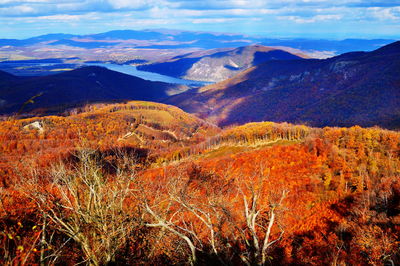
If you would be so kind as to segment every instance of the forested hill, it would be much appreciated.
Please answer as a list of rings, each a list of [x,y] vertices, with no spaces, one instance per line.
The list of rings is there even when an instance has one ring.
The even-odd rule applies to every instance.
[[[185,110],[222,125],[240,124],[252,121],[282,121],[304,123],[315,126],[347,126],[356,125],[369,126],[378,125],[389,128],[398,128],[400,124],[399,116],[400,112],[400,42],[396,42],[371,52],[357,52],[349,53],[323,60],[317,60],[309,59],[305,60],[271,61],[254,67],[237,75],[232,78],[219,83],[171,97],[167,102],[178,106]]]
[[[128,100],[136,100],[159,101],[169,96],[171,91],[178,90],[185,90],[187,87],[179,85],[144,80],[136,77],[109,70],[107,68],[90,66],[53,75],[27,78],[18,78],[2,71],[0,74],[0,114],[7,114],[18,111],[24,103],[32,97],[36,97],[33,102],[24,106],[24,112],[35,110],[57,113],[71,107],[81,106],[88,103],[99,102],[110,102]]]

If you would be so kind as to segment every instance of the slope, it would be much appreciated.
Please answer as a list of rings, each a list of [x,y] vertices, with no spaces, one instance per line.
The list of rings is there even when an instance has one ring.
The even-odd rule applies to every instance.
[[[76,225],[72,233],[89,239],[100,236],[101,241],[91,241],[94,250],[110,237],[117,239],[113,262],[122,264],[133,261],[145,264],[189,264],[191,260],[201,265],[242,264],[244,260],[255,266],[261,257],[268,258],[267,262],[276,265],[328,265],[334,260],[346,265],[399,265],[400,193],[399,175],[400,133],[376,128],[314,128],[284,123],[253,123],[221,130],[175,107],[156,103],[134,101],[124,104],[97,104],[74,110],[66,117],[50,116],[0,122],[0,162],[1,206],[0,219],[4,236],[0,239],[1,247],[11,255],[0,257],[3,265],[23,260],[33,264],[40,264],[40,249],[56,250],[57,255],[73,263],[81,263],[86,257],[80,239],[72,239],[57,222]],[[189,239],[176,249],[177,237]],[[44,221],[52,221],[51,226],[38,227]],[[109,232],[123,231],[121,238]],[[47,239],[45,245],[38,240],[42,235]],[[121,222],[127,225],[125,230],[120,229]],[[208,245],[215,246],[214,250],[206,249]],[[191,245],[197,253],[190,253]],[[30,252],[34,247],[38,252]]]
[[[179,86],[160,82],[152,82],[128,75],[113,71],[100,67],[84,67],[73,71],[69,71],[54,75],[17,80],[11,80],[0,86],[0,97],[5,103],[0,109],[0,113],[8,113],[18,111],[22,104],[33,96],[41,95],[35,99],[33,104],[27,105],[25,111],[40,108],[55,108],[55,110],[63,110],[67,107],[93,102],[132,100],[159,100],[167,97],[169,90]]]
[[[252,45],[243,47],[218,49],[196,52],[181,56],[178,56],[168,61],[139,66],[138,68],[144,70],[192,80],[215,82],[221,81],[231,77],[238,73],[255,65],[272,60],[288,60],[299,59],[301,57],[282,50],[272,48],[258,45]]]
[[[19,79],[18,77],[11,74],[7,72],[3,71],[0,70],[0,86],[4,84],[8,84],[8,83],[16,81]]]
[[[202,88],[197,91],[192,90],[168,99],[168,103],[177,105],[187,111],[197,114],[221,125],[240,124],[252,121],[274,121],[305,122],[314,126],[348,126],[356,124],[367,126],[379,125],[384,127],[395,128],[400,126],[400,42],[396,42],[371,52],[354,52],[323,60],[305,60],[271,61],[247,70],[228,80]]]

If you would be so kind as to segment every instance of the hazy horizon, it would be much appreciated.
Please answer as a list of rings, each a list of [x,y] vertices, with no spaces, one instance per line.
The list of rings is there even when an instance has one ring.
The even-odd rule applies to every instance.
[[[22,40],[45,35],[58,34],[67,34],[83,36],[104,33],[112,31],[168,31],[168,30],[180,32],[191,32],[204,33],[221,34],[240,35],[247,36],[253,38],[260,38],[283,39],[291,39],[330,40],[339,40],[337,41],[348,39],[361,39],[368,40],[379,39],[396,40],[400,40],[400,36],[361,36],[334,37],[336,36],[325,37],[316,35],[307,34],[301,35],[281,35],[277,34],[273,35],[264,34],[253,34],[238,32],[226,32],[211,30],[191,30],[168,28],[140,28],[136,29],[130,28],[120,28],[118,29],[111,29],[103,31],[84,32],[80,33],[55,31],[45,32],[38,34],[33,34],[27,35],[23,37],[6,37],[0,36],[0,39],[17,39]]]
[[[11,38],[22,39],[50,33],[62,33],[83,35],[118,30],[130,29],[135,30],[164,28],[191,31],[195,31],[233,33],[274,38],[296,38],[341,39],[351,38],[374,39],[378,38],[393,39],[400,39],[400,1],[387,1],[341,0],[333,2],[321,0],[293,0],[273,1],[257,0],[252,1],[242,0],[199,1],[163,0],[86,0],[82,1],[74,0],[0,0],[0,38]]]

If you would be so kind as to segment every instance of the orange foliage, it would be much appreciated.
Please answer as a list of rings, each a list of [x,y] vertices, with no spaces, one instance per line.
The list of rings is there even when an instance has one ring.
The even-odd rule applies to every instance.
[[[116,155],[120,150],[128,151],[129,156],[137,156],[137,179],[131,189],[138,192],[125,201],[127,211],[142,213],[143,224],[140,230],[133,232],[125,253],[117,255],[127,263],[132,260],[129,254],[134,254],[143,263],[183,263],[186,259],[188,250],[180,237],[173,233],[146,227],[155,217],[146,212],[145,203],[170,221],[176,230],[189,235],[201,260],[228,261],[239,264],[251,248],[248,243],[254,235],[249,228],[244,213],[245,201],[255,202],[255,191],[260,193],[257,203],[260,211],[255,234],[260,239],[265,238],[272,212],[277,216],[271,230],[270,241],[276,241],[268,250],[271,263],[292,264],[369,264],[399,263],[400,195],[400,133],[376,128],[312,128],[287,124],[255,123],[222,130],[167,106],[132,103],[126,105],[94,106],[66,117],[46,117],[0,122],[0,129],[1,225],[4,233],[0,244],[11,247],[13,257],[31,263],[39,261],[36,252],[22,254],[19,250],[39,247],[40,230],[20,232],[18,221],[25,227],[43,224],[35,204],[23,191],[43,189],[56,195],[58,191],[52,191],[47,171],[56,162],[62,160],[72,167],[75,161],[70,152],[81,146],[96,148],[103,157],[102,163],[110,180],[115,176],[115,167],[124,161]],[[165,117],[154,118],[147,110],[171,112],[174,119],[167,123],[163,122]],[[37,177],[37,189],[17,180],[29,180],[33,176]],[[21,242],[10,242],[9,234],[20,235]],[[64,237],[58,232],[58,244]]]

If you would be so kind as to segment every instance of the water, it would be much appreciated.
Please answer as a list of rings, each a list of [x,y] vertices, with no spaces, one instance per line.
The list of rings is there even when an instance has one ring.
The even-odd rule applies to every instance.
[[[87,65],[106,67],[107,69],[130,75],[138,77],[146,80],[153,81],[157,81],[174,84],[179,84],[191,86],[202,86],[207,85],[212,83],[208,82],[196,81],[176,78],[170,76],[162,75],[157,73],[138,70],[136,66],[128,65],[121,65],[109,63],[97,63],[95,64],[89,64]]]
[[[92,63],[90,64],[85,64],[82,66],[99,66],[104,67],[110,70],[134,76],[147,80],[152,81],[156,81],[168,83],[173,84],[180,84],[189,86],[194,87],[199,87],[211,84],[210,82],[206,82],[190,80],[181,79],[173,77],[152,72],[142,71],[137,69],[136,66],[128,65],[121,65],[109,63]],[[51,63],[20,63],[16,61],[11,62],[0,62],[0,70],[2,70],[18,76],[43,76],[53,74],[55,74],[50,71],[55,68],[70,68],[72,69],[83,65],[77,64]]]

